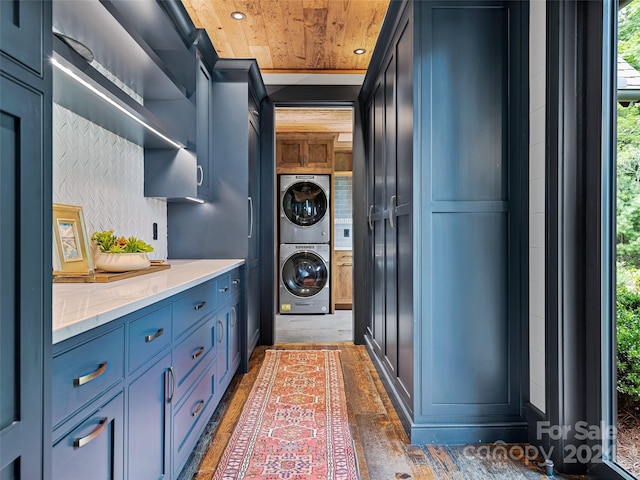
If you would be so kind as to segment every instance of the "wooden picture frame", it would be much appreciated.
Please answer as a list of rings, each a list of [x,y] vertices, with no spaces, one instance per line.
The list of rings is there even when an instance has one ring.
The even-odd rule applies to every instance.
[[[54,240],[53,257],[53,274],[94,274],[92,254],[90,249],[83,216],[82,207],[78,206],[53,203],[52,211],[53,235]]]

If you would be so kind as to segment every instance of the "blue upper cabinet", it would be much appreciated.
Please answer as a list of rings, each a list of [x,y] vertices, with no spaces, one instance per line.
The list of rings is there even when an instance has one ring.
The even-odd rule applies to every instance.
[[[214,189],[213,166],[211,160],[211,155],[212,151],[210,130],[212,126],[211,112],[212,108],[211,103],[211,73],[207,68],[205,63],[199,58],[196,65],[196,120],[197,164],[197,193],[199,198],[208,201],[212,201],[214,197]]]
[[[45,30],[43,30],[44,20],[50,18],[45,13],[45,2],[35,1],[0,1],[0,50],[40,76],[44,70],[44,40]]]

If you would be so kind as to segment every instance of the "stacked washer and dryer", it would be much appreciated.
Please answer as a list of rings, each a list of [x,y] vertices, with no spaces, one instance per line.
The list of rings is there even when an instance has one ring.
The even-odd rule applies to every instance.
[[[279,204],[280,222],[279,228],[280,248],[279,309],[281,314],[323,314],[329,312],[330,302],[330,240],[331,236],[330,175],[280,175],[280,200]]]

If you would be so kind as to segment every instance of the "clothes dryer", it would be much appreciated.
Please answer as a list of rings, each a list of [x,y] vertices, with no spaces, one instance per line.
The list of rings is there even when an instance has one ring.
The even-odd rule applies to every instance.
[[[280,175],[280,243],[330,243],[330,175]]]
[[[328,244],[280,244],[280,253],[279,308],[281,314],[321,314],[329,312],[330,292],[330,249]]]

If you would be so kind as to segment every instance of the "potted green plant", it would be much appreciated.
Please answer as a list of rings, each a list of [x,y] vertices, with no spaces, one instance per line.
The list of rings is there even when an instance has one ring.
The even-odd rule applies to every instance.
[[[91,238],[94,255],[94,261],[96,268],[106,271],[113,272],[122,272],[147,268],[151,265],[147,253],[153,251],[153,247],[142,240],[132,236],[127,238],[115,235],[113,229],[100,232],[94,232]]]

